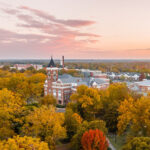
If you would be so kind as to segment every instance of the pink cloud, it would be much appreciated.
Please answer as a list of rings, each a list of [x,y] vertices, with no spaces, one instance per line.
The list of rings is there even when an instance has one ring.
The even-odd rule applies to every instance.
[[[88,26],[96,23],[95,21],[85,20],[76,20],[68,19],[70,20],[57,19],[57,18],[42,11],[35,9],[30,8],[25,6],[21,6],[20,9],[24,9],[29,11],[33,13],[39,17],[43,18],[44,19],[48,19],[46,20],[52,21],[56,23],[62,24],[72,27],[77,27]]]
[[[85,27],[94,23],[96,23],[94,21],[78,20],[70,20],[56,19],[56,17],[50,15],[42,11],[34,9],[27,7],[20,7],[16,9],[8,9],[3,10],[4,12],[8,14],[18,18],[18,22],[16,23],[16,27],[21,28],[28,32],[26,34],[13,32],[11,31],[0,29],[0,49],[2,49],[9,50],[10,48],[11,53],[15,53],[19,54],[19,50],[23,51],[20,54],[21,56],[23,53],[30,52],[36,54],[37,51],[37,54],[42,53],[40,56],[46,57],[47,53],[59,55],[65,54],[67,56],[71,55],[74,52],[78,52],[78,54],[94,49],[95,43],[99,41],[99,35],[91,33],[81,32],[81,29],[77,27]],[[29,34],[29,29],[33,29],[37,31],[39,33],[37,34]],[[31,15],[29,15],[28,11],[29,11]],[[90,48],[88,45],[90,42]]]
[[[20,12],[20,11],[16,9],[12,9],[6,8],[8,9],[5,8],[3,9],[2,9],[5,13],[13,15],[15,15]]]

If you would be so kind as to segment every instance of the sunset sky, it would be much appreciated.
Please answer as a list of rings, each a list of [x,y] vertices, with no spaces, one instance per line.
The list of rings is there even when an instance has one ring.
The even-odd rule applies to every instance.
[[[133,59],[150,59],[150,0],[0,0],[0,59],[42,59],[48,59],[51,55],[55,58],[60,58],[63,54],[66,58],[73,59]]]

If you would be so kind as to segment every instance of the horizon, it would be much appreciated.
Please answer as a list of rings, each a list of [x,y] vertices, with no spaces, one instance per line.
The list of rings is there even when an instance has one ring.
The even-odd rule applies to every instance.
[[[98,60],[96,59],[110,60],[131,59],[135,60],[144,59],[150,59],[150,47],[149,43],[150,35],[149,31],[150,21],[148,18],[150,17],[149,0],[128,0],[124,1],[116,0],[112,1],[106,0],[92,0],[94,1],[86,0],[81,1],[65,0],[60,1],[58,0],[53,1],[45,0],[43,4],[43,0],[18,0],[14,1],[8,0],[0,0],[0,18],[1,22],[0,27],[0,59],[48,59],[51,55],[55,58],[61,58],[62,54],[68,59],[91,59]]]

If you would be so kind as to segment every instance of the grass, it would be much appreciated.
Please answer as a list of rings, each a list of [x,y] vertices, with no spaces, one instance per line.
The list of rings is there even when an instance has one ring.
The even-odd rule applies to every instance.
[[[125,141],[125,136],[117,136],[110,134],[112,135],[108,135],[108,137],[113,146],[117,149],[115,150],[121,150],[121,147],[124,145]]]

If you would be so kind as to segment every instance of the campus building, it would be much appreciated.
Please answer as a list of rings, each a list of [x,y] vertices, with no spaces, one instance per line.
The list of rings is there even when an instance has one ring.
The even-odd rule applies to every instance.
[[[32,67],[37,70],[43,69],[43,66],[42,65],[34,64],[15,64],[13,68],[17,69],[18,70],[25,70],[31,67]]]
[[[144,95],[148,95],[146,94],[150,92],[150,80],[148,80],[144,79],[143,81],[135,82],[128,87],[133,91],[143,94]]]
[[[46,67],[47,73],[47,79],[45,80],[44,89],[44,93],[45,95],[52,94],[55,98],[56,96],[57,102],[58,104],[65,105],[69,102],[71,94],[76,91],[77,87],[81,85],[87,85],[85,86],[101,89],[107,88],[109,85],[109,79],[104,75],[100,75],[100,73],[91,71],[90,76],[86,77],[86,76],[82,78],[80,77],[74,77],[68,74],[58,75],[58,72],[59,68],[57,68],[53,60],[53,58],[52,57],[49,63],[47,69]],[[63,60],[64,61],[64,57]],[[64,62],[62,63],[64,64]],[[64,67],[64,65],[62,66]]]

